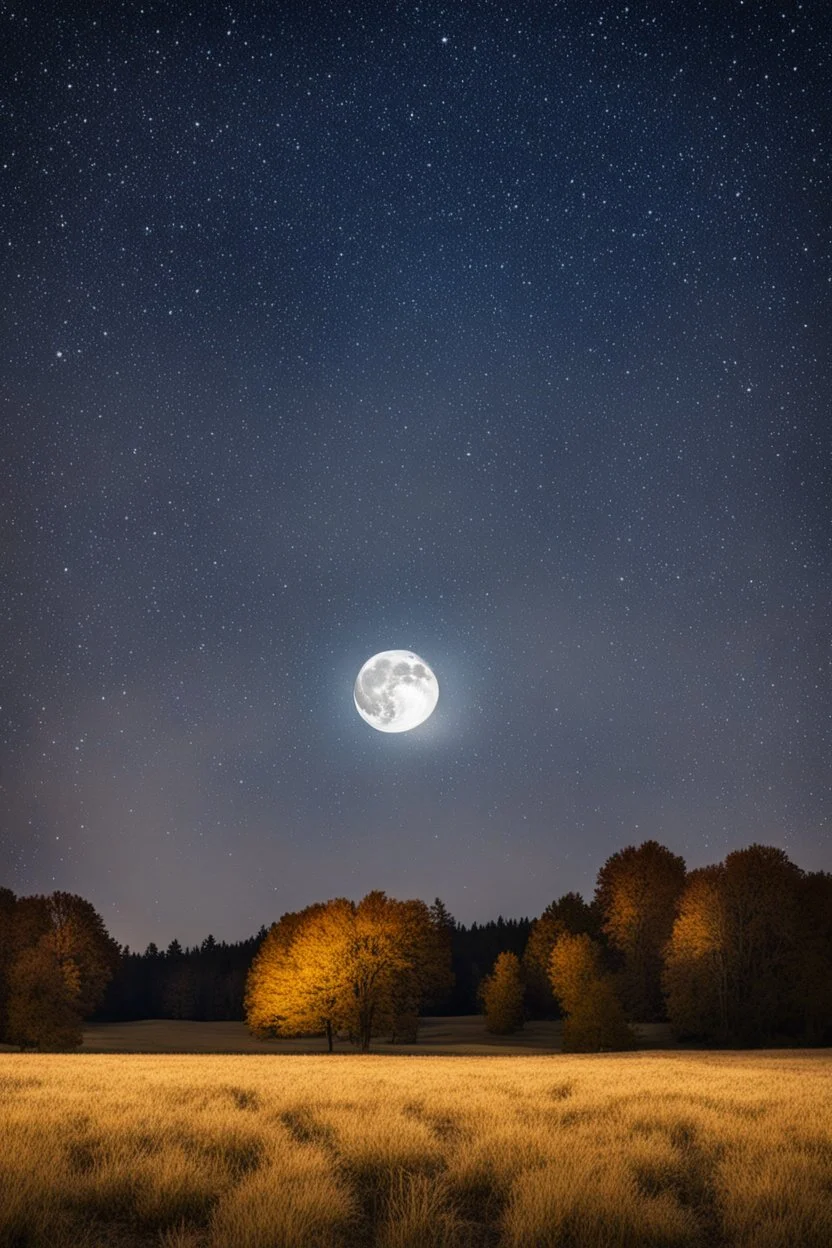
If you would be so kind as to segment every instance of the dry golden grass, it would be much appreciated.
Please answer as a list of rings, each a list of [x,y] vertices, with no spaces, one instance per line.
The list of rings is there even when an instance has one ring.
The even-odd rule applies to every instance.
[[[150,1244],[162,1248],[468,1248],[503,1245],[515,1248],[659,1248],[734,1245],[738,1248],[828,1248],[832,1243],[832,1054],[794,1052],[759,1054],[667,1054],[486,1058],[354,1056],[0,1055],[0,1248],[118,1248]]]

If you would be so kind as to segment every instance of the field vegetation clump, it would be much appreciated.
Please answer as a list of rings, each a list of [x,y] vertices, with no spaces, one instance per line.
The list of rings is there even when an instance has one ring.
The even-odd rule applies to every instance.
[[[0,1248],[339,1248],[530,1248],[717,1248],[827,1248],[832,1241],[832,1059],[827,1051],[799,1053],[691,1053],[507,1058],[347,1056],[0,1055]]]

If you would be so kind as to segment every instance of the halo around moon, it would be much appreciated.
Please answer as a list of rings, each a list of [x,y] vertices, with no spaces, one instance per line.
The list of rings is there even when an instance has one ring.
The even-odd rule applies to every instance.
[[[429,717],[437,705],[439,689],[436,677],[427,663],[413,652],[406,650],[390,650],[381,652],[367,660],[359,671],[354,688],[354,700],[356,708],[363,719],[377,730],[389,733],[405,732],[415,728]]]

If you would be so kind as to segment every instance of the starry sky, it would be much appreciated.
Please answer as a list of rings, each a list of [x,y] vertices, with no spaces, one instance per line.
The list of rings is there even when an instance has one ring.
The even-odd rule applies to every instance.
[[[442,898],[461,922],[532,914],[570,888],[591,895],[598,866],[620,847],[655,837],[697,867],[755,840],[782,847],[804,869],[832,868],[830,341],[829,21],[826,3],[484,0],[245,3],[45,0],[4,9],[0,331],[2,358],[2,804],[0,881],[21,894],[66,889],[88,897],[120,943],[239,939],[311,901],[383,888],[396,897]],[[411,733],[378,733],[356,714],[351,688],[363,661],[385,648],[412,649],[434,667],[442,693],[435,715]]]

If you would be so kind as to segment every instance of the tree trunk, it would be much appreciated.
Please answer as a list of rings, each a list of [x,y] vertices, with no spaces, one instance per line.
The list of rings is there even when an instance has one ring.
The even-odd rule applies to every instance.
[[[328,1047],[328,1052],[333,1053],[333,1029],[331,1020],[328,1019],[325,1024]]]
[[[359,1019],[360,1025],[360,1046],[361,1052],[369,1052],[372,1033],[373,1011],[371,1006],[360,1011]]]

